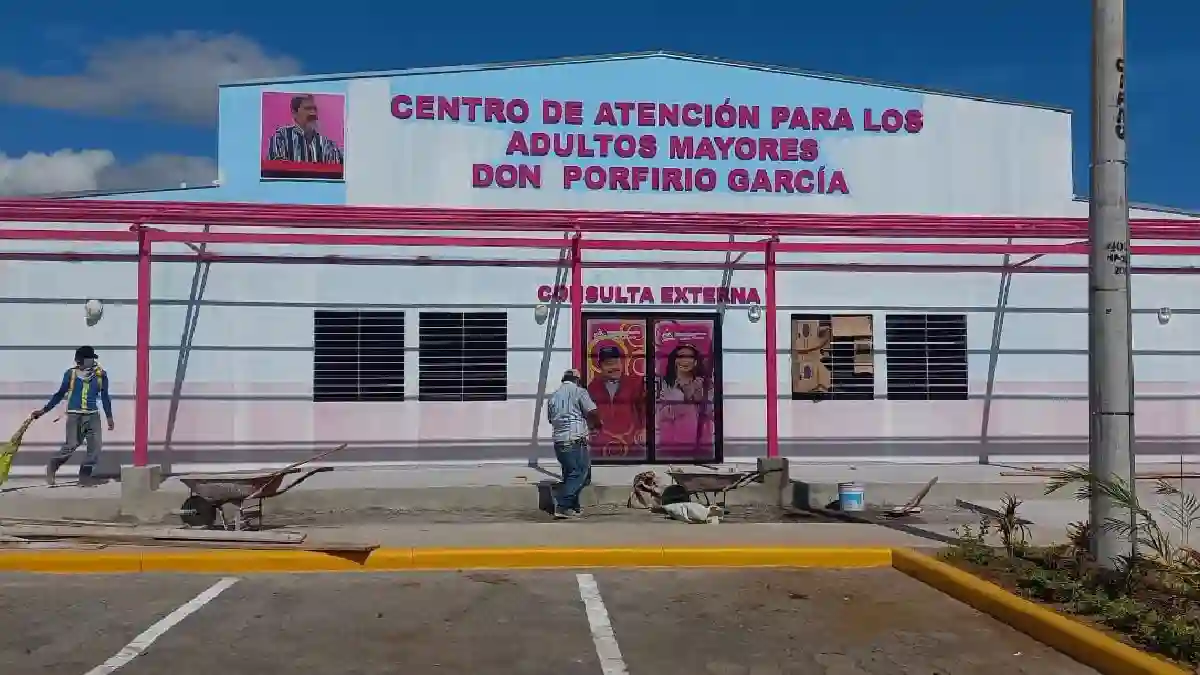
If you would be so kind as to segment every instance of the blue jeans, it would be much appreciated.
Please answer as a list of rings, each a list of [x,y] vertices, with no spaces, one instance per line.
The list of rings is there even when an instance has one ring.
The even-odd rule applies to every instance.
[[[562,482],[559,487],[556,497],[556,507],[563,510],[573,509],[577,510],[581,508],[579,498],[582,489],[591,482],[591,474],[590,453],[586,437],[570,443],[562,442],[555,442],[554,446],[556,457],[562,469]]]

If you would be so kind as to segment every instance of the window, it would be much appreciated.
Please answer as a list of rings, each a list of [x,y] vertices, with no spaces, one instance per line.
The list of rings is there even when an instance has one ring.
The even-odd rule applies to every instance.
[[[313,401],[324,402],[401,401],[404,397],[404,313],[391,311],[320,311],[314,311],[314,356]]]
[[[886,316],[887,392],[887,398],[893,400],[964,400],[968,398],[967,372],[968,365],[966,316],[962,314],[900,314]]]
[[[872,400],[874,396],[874,381],[873,318],[868,315],[793,314],[791,319],[792,400]]]
[[[420,316],[419,337],[419,401],[500,401],[507,399],[507,314],[502,312],[463,313],[459,312],[422,312]]]

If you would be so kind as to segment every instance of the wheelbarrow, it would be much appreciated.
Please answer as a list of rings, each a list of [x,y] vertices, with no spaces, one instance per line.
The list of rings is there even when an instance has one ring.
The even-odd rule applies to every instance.
[[[765,475],[777,469],[767,471],[723,472],[689,472],[670,469],[667,473],[673,481],[676,493],[682,493],[689,501],[694,496],[708,506],[718,505],[724,512],[728,513],[726,506],[727,494],[731,491],[745,486],[751,483],[761,482]],[[673,489],[669,487],[664,491],[663,498],[665,504],[669,498],[668,493]]]
[[[258,529],[262,527],[263,501],[284,494],[318,473],[332,471],[334,467],[321,467],[302,469],[304,465],[345,449],[348,445],[344,444],[333,449],[279,470],[255,472],[240,472],[182,475],[177,477],[190,491],[190,495],[175,512],[187,526],[209,528],[219,520],[222,528],[228,530]],[[290,482],[284,483],[289,476]]]
[[[263,500],[283,494],[316,474],[333,470],[333,467],[319,467],[306,470],[295,468],[269,473],[253,473],[199,474],[178,476],[180,482],[189,488],[191,493],[176,512],[184,524],[195,527],[211,528],[220,518],[222,529],[240,530],[262,528]],[[294,477],[285,487],[284,479],[290,476]]]

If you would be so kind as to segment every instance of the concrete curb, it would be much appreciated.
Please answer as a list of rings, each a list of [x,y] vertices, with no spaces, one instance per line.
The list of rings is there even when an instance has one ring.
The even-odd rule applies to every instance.
[[[179,551],[175,550],[130,551],[16,551],[0,553],[0,571],[16,572],[104,574],[154,572],[236,574],[298,572],[395,571],[483,569],[627,568],[646,567],[773,567],[866,568],[891,566],[892,550],[885,547],[810,548],[806,547],[650,547],[618,548],[383,548],[367,553],[339,553],[304,551],[236,550]]]
[[[1004,623],[1106,675],[1188,675],[1188,672],[1154,656],[1131,647],[1097,630],[1010,593],[998,586],[931,557],[908,549],[892,549],[892,567]]]

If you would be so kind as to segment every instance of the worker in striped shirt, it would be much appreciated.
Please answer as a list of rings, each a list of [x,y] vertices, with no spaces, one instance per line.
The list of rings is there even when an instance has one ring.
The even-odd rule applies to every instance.
[[[560,387],[551,395],[547,405],[547,418],[552,427],[555,454],[562,470],[562,482],[555,497],[554,518],[562,519],[579,518],[582,514],[580,496],[582,489],[591,482],[589,436],[600,429],[602,425],[597,406],[585,387],[578,386],[581,379],[578,370],[570,369],[564,373]]]
[[[54,486],[56,473],[82,444],[86,447],[86,454],[79,470],[79,481],[81,486],[87,486],[95,483],[94,472],[102,447],[102,431],[100,425],[100,406],[102,406],[107,422],[107,430],[112,431],[115,427],[109,391],[109,377],[98,363],[98,356],[92,346],[82,346],[75,351],[75,365],[64,373],[59,388],[42,408],[33,412],[32,416],[36,419],[51,411],[65,399],[67,406],[64,443],[46,466],[46,483]]]
[[[293,96],[290,105],[294,124],[278,128],[268,144],[268,159],[307,163],[344,165],[344,153],[334,141],[319,132],[319,113],[314,97],[310,94]]]

